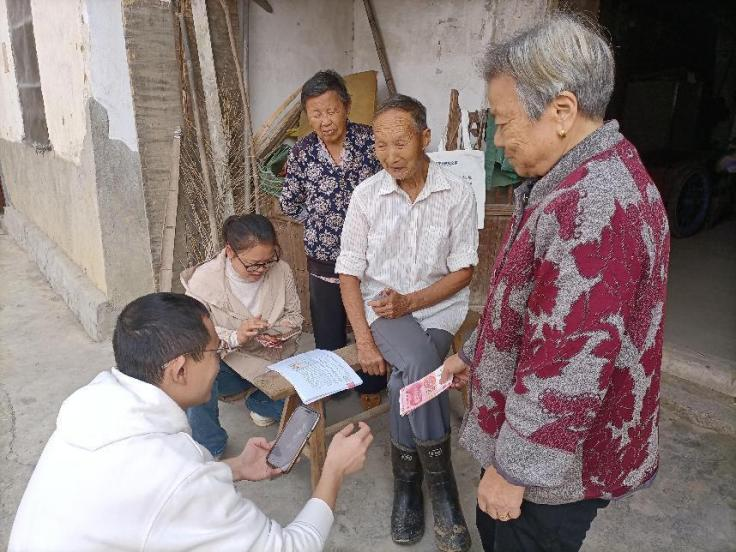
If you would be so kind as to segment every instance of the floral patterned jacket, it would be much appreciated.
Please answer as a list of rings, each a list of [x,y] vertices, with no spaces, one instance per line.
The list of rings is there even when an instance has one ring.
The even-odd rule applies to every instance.
[[[568,152],[546,176],[517,188],[515,213],[492,272],[487,303],[478,327],[466,343],[460,355],[470,364],[470,406],[462,424],[460,443],[485,467],[493,465],[507,481],[526,487],[525,498],[535,503],[558,504],[593,498],[618,498],[649,484],[658,469],[659,388],[669,251],[669,232],[664,206],[633,145],[619,135],[617,122],[610,121]]]
[[[381,170],[381,166],[375,156],[372,130],[369,126],[348,121],[341,165],[335,164],[325,146],[314,132],[300,139],[291,150],[287,162],[286,175],[280,199],[282,212],[305,224],[304,240],[306,255],[318,261],[334,264],[340,252],[340,239],[345,215],[354,189],[361,182]]]

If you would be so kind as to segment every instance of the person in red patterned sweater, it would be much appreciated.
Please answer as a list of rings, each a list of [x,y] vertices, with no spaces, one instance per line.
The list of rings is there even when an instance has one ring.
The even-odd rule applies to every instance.
[[[662,201],[634,146],[619,133],[618,122],[602,120],[615,83],[612,49],[596,27],[576,16],[557,13],[505,43],[492,45],[485,54],[484,75],[488,83],[488,100],[496,122],[495,145],[502,147],[517,173],[528,179],[515,191],[515,211],[493,266],[486,306],[480,321],[460,353],[446,360],[443,378],[453,377],[453,386],[469,385],[470,404],[461,429],[460,442],[483,467],[478,490],[477,524],[485,551],[578,551],[599,508],[652,483],[658,466],[659,388],[669,251],[669,229]]]

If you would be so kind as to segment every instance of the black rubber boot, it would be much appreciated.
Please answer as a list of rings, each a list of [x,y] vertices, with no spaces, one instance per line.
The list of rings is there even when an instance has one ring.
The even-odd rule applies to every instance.
[[[457,487],[451,460],[451,448],[449,435],[439,441],[417,442],[417,447],[430,494],[432,504],[434,521],[434,533],[438,549],[443,552],[465,552],[469,550],[471,545],[471,538],[460,506]]]
[[[422,537],[424,532],[424,517],[422,487],[422,469],[417,452],[391,443],[391,456],[394,479],[394,494],[391,518],[391,533],[392,539],[395,543],[405,545],[417,543]]]

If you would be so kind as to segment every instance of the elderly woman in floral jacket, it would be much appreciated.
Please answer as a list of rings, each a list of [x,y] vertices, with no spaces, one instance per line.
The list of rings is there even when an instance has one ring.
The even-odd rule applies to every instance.
[[[515,211],[492,272],[487,303],[479,325],[459,354],[445,361],[445,377],[453,373],[456,387],[470,381],[470,406],[462,426],[460,442],[477,459],[483,470],[478,490],[477,524],[485,550],[578,550],[598,509],[651,483],[658,468],[659,386],[669,249],[668,225],[661,198],[632,144],[621,135],[616,121],[604,122],[603,117],[614,86],[614,62],[610,46],[595,27],[570,15],[553,14],[541,23],[505,43],[491,46],[484,59],[490,106],[497,125],[494,142],[504,149],[516,172],[528,178],[515,192]]]
[[[340,253],[340,241],[345,217],[353,191],[361,182],[382,169],[376,157],[372,130],[370,126],[353,122],[348,119],[351,105],[351,99],[344,81],[336,72],[329,70],[318,72],[304,83],[301,92],[301,103],[313,132],[300,139],[290,151],[280,204],[285,214],[304,224],[304,241],[309,277],[310,307],[316,348],[334,350],[347,345],[347,318],[340,291],[339,279],[335,271],[335,263]],[[379,392],[386,387],[386,377],[360,372],[363,383],[357,388],[364,410],[378,405],[382,399]]]

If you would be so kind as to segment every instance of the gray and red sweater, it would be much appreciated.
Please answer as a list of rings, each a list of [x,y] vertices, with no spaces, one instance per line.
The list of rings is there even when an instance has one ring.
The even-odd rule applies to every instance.
[[[470,366],[470,405],[461,430],[460,443],[485,467],[493,465],[506,480],[526,487],[525,498],[536,503],[559,504],[592,498],[616,499],[650,483],[658,467],[659,388],[669,251],[669,232],[663,201],[632,144],[623,138],[612,120],[582,141],[539,180],[526,182],[516,192],[515,212],[493,267],[487,302],[480,323],[460,353]]]

